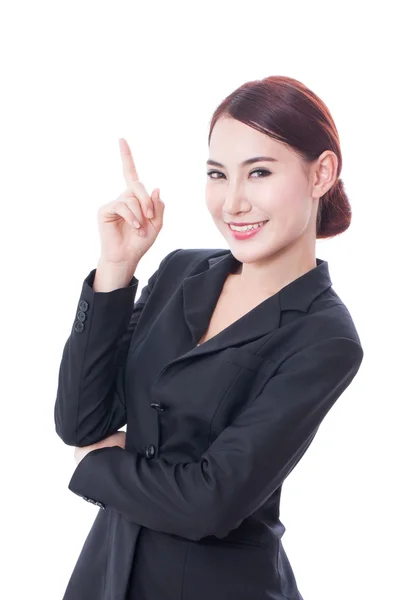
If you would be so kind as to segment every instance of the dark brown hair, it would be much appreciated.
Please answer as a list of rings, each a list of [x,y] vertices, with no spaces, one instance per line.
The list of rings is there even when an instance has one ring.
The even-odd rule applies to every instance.
[[[216,122],[221,116],[229,116],[248,125],[273,138],[285,143],[298,153],[307,165],[313,162],[326,150],[331,150],[336,154],[338,161],[336,180],[329,190],[320,198],[316,226],[316,238],[332,237],[343,232],[349,227],[352,215],[350,204],[344,189],[343,181],[339,178],[342,167],[342,158],[338,133],[329,109],[319,97],[298,80],[283,76],[271,76],[266,78],[245,83],[230,94],[217,108],[212,117],[208,140],[209,145],[212,132]]]

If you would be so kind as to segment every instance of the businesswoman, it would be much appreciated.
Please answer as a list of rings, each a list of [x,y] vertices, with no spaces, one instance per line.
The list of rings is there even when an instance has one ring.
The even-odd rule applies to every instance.
[[[282,542],[285,527],[279,517],[282,484],[312,443],[323,418],[355,377],[364,355],[352,316],[332,286],[327,261],[316,257],[316,240],[337,235],[349,228],[352,213],[340,176],[342,161],[337,130],[326,104],[302,83],[289,77],[275,76],[243,84],[221,103],[211,120],[206,191],[207,210],[230,249],[175,249],[165,256],[137,298],[138,281],[134,271],[162,229],[164,206],[157,188],[149,195],[138,175],[126,140],[119,140],[126,191],[98,211],[101,252],[97,265],[84,280],[71,331],[62,355],[55,409],[56,432],[65,443],[74,447],[77,465],[69,483],[70,490],[98,508],[96,516],[66,588],[64,600],[299,600],[303,599]],[[127,423],[126,435],[118,430]]]

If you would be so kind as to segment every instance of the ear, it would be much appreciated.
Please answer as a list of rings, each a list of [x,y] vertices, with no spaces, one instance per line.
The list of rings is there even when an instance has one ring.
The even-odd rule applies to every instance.
[[[333,186],[337,179],[338,160],[336,154],[332,151],[327,150],[322,153],[317,160],[313,169],[312,192],[312,196],[316,198],[322,197]]]

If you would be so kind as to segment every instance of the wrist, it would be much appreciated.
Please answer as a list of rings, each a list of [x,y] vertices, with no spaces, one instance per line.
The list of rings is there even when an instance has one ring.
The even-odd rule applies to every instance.
[[[93,291],[98,292],[107,292],[128,286],[137,268],[137,263],[111,263],[101,258],[98,261],[95,276],[93,283]]]

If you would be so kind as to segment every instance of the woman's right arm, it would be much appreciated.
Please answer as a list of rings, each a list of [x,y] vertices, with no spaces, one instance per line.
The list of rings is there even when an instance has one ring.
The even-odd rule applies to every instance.
[[[179,250],[174,250],[162,260],[158,269],[149,279],[142,291],[139,299],[135,302],[139,282],[133,273],[125,273],[111,265],[106,265],[100,260],[97,267],[84,280],[71,333],[65,344],[59,371],[58,386],[54,412],[56,432],[65,443],[72,446],[86,446],[99,441],[110,435],[126,424],[126,412],[123,396],[123,385],[126,360],[130,344],[138,320],[160,274],[169,258]]]
[[[84,281],[77,309],[76,318],[70,335],[65,345],[60,366],[58,387],[54,413],[56,432],[66,444],[74,446],[86,446],[97,442],[114,433],[126,423],[126,412],[123,400],[123,373],[131,339],[140,315],[165,264],[174,251],[165,257],[156,272],[151,276],[138,301],[134,304],[139,282],[134,275],[140,260],[155,241],[163,225],[164,204],[157,188],[149,195],[139,179],[129,146],[124,138],[120,138],[119,143],[126,189],[117,199],[101,207],[98,212],[98,222],[101,245],[101,255],[97,266]]]

